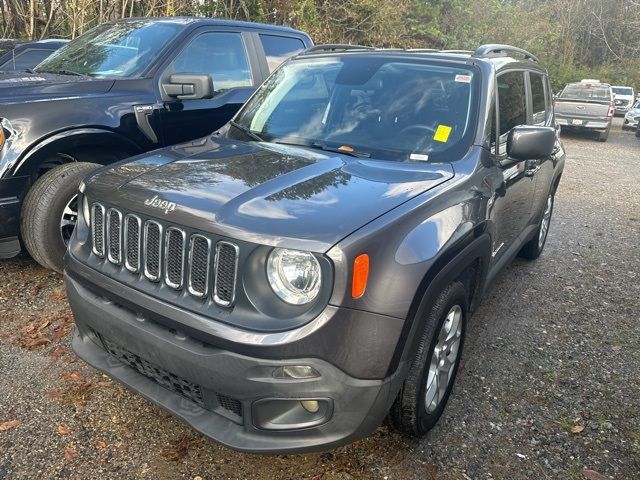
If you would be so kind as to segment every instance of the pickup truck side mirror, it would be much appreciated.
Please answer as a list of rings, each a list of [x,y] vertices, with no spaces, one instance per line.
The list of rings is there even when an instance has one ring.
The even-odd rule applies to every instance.
[[[516,160],[530,160],[546,158],[552,155],[555,146],[556,138],[556,132],[553,127],[535,126],[529,126],[521,125],[513,128],[509,133],[507,140],[507,155]]]
[[[214,94],[213,81],[210,75],[204,74],[177,73],[169,76],[168,83],[163,83],[162,86],[166,95],[180,100],[199,99],[203,99],[212,98]]]

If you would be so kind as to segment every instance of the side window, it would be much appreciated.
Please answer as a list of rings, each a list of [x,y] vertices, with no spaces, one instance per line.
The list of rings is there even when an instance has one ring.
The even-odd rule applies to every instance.
[[[544,124],[547,117],[547,105],[545,97],[544,84],[543,76],[539,74],[531,72],[530,75],[530,81],[532,100],[532,123],[535,125]]]
[[[210,32],[199,35],[180,53],[173,63],[173,73],[198,73],[211,75],[215,92],[222,92],[232,88],[253,86],[253,81],[246,52],[241,34],[228,32]]]
[[[54,52],[52,50],[32,49],[28,49],[21,53],[20,53],[13,58],[2,65],[0,67],[1,68],[11,71],[22,71],[34,67]]]
[[[305,46],[301,40],[297,38],[260,34],[260,39],[266,55],[269,71],[272,72],[283,62],[290,57],[304,50]]]
[[[499,133],[501,143],[506,141],[506,135],[513,127],[527,123],[526,106],[526,95],[524,77],[523,72],[517,71],[504,73],[497,78],[498,90],[499,118]]]

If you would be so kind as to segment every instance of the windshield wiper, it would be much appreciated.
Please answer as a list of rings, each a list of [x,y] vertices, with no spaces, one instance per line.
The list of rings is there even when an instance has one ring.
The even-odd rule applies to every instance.
[[[343,154],[348,155],[359,158],[370,158],[372,154],[365,152],[357,151],[352,149],[348,150],[340,147],[330,147],[326,145],[316,142],[309,145],[309,147],[331,152]]]
[[[32,72],[35,73],[47,73],[64,75],[68,75],[84,77],[89,77],[89,75],[84,74],[80,73],[70,70],[65,69],[61,69],[59,70],[52,71],[44,70],[40,70],[37,72]]]
[[[251,130],[249,128],[239,124],[232,120],[229,123],[234,127],[253,139],[260,142],[264,142],[265,140]]]

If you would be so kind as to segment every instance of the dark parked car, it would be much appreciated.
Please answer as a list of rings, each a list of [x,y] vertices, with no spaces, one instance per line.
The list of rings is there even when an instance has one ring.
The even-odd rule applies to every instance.
[[[132,19],[101,25],[69,43],[37,66],[33,74],[7,73],[0,76],[0,258],[12,257],[20,252],[22,241],[33,258],[45,266],[61,272],[63,255],[77,219],[76,191],[80,180],[96,167],[164,146],[203,137],[224,125],[279,62],[313,44],[305,33],[284,27],[215,19],[170,18]]]
[[[82,212],[66,257],[64,280],[77,325],[72,348],[84,360],[175,414],[201,432],[235,449],[269,454],[331,448],[372,432],[387,415],[399,430],[420,436],[433,427],[444,409],[458,370],[468,318],[492,280],[517,254],[532,260],[542,254],[566,155],[555,131],[550,87],[546,72],[531,53],[509,46],[485,45],[471,54],[385,50],[334,46],[312,48],[288,61],[271,76],[232,120],[214,135],[142,155],[94,173],[80,185]]]
[[[35,67],[54,52],[68,43],[68,40],[56,39],[50,39],[18,44],[11,50],[0,56],[0,72],[22,72],[29,71]]]

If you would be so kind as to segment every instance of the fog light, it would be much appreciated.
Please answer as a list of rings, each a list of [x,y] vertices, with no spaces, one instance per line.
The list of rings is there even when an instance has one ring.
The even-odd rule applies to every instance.
[[[277,368],[272,375],[276,378],[303,379],[308,378],[312,378],[321,377],[317,370],[310,366],[306,365],[288,365]]]
[[[317,413],[319,410],[320,406],[318,401],[316,400],[304,400],[300,402],[304,409],[308,411],[310,413]]]

